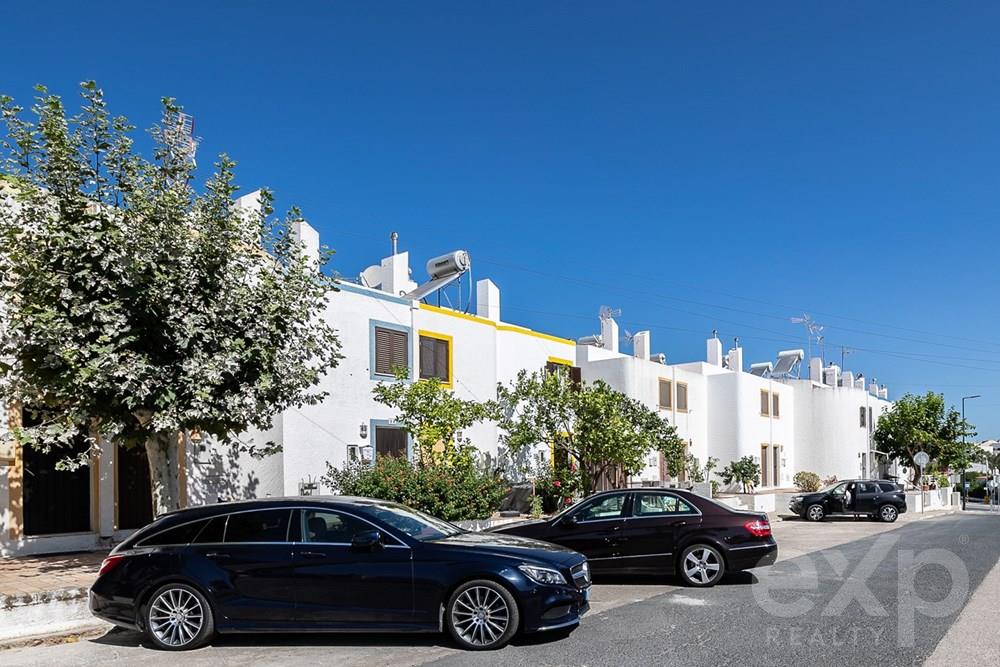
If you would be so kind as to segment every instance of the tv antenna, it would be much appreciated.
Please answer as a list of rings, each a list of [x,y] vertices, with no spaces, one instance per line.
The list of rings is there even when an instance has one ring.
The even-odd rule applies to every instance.
[[[824,338],[820,335],[824,327],[813,320],[809,314],[803,314],[802,316],[789,318],[791,322],[797,324],[801,324],[807,329],[807,343],[808,357],[811,358],[811,343],[815,337],[820,344]]]
[[[841,356],[841,369],[844,370],[845,366],[845,362],[846,356],[856,351],[846,346],[840,346]]]
[[[613,308],[609,306],[601,305],[599,311],[599,318],[603,321],[616,317],[621,316],[622,312],[621,308]]]

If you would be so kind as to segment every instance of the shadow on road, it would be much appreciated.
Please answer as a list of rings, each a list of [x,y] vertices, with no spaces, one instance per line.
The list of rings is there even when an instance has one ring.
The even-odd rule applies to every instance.
[[[688,588],[679,577],[662,575],[618,575],[605,574],[601,575],[594,575],[593,581],[595,585],[662,585],[684,588]],[[739,585],[751,585],[758,581],[752,572],[748,571],[727,572],[716,586]]]

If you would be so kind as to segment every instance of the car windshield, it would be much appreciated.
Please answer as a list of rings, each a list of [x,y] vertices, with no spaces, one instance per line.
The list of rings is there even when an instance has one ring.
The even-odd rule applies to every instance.
[[[410,537],[422,541],[430,541],[467,532],[453,524],[402,505],[383,503],[369,505],[369,511],[374,517]]]

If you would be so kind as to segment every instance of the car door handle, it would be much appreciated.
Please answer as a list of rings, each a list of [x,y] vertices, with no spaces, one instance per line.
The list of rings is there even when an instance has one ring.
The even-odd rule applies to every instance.
[[[322,558],[327,555],[321,552],[309,551],[300,551],[298,554],[305,558]]]
[[[229,558],[231,554],[220,552],[209,552],[204,555],[209,558]]]
[[[682,520],[678,521],[669,524],[673,527],[681,527],[686,525],[688,521]]]

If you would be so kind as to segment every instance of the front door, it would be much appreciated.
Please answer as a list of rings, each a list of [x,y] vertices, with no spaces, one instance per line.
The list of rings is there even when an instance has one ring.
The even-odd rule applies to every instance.
[[[831,514],[843,513],[847,511],[845,504],[845,496],[848,484],[847,481],[838,485],[829,492],[828,501],[827,513]]]
[[[674,494],[663,492],[637,492],[633,496],[631,515],[625,525],[625,538],[621,565],[632,570],[645,570],[657,573],[668,573],[672,571],[676,552],[675,545],[680,537],[692,530],[696,530],[701,524],[701,515],[685,501]]]
[[[772,481],[772,485],[777,487],[781,485],[781,450],[779,445],[774,445],[772,452],[772,464],[773,470]]]
[[[116,527],[121,530],[138,529],[152,522],[153,518],[150,474],[148,458],[144,447],[140,446],[128,448],[118,446],[116,453],[116,497],[117,519]]]
[[[189,548],[207,561],[207,566],[216,568],[219,578],[211,583],[218,613],[227,619],[247,627],[293,621],[295,607],[294,590],[289,585],[293,564],[292,545],[287,539],[291,509],[278,508],[234,513],[226,517],[218,517],[209,522]]]
[[[568,516],[556,523],[546,539],[584,554],[588,558],[592,569],[602,569],[614,566],[621,555],[625,538],[623,532],[629,492],[621,492],[602,496],[590,501],[586,501],[571,514],[575,521],[567,521]]]
[[[769,447],[766,445],[761,445],[761,461],[760,465],[761,473],[761,486],[764,487],[770,486],[768,467],[768,451]]]
[[[55,467],[62,458],[74,457],[85,453],[89,446],[85,438],[79,435],[69,447],[53,447],[47,453],[30,446],[22,446],[21,453],[23,464],[23,510],[24,532],[27,536],[82,532],[91,531],[90,509],[91,505],[91,468],[85,465],[72,470],[59,470]],[[25,426],[33,425],[30,415],[25,413]]]
[[[384,546],[371,549],[360,549],[350,546],[355,534],[375,530],[374,526],[361,519],[342,512],[322,509],[302,509],[296,511],[294,533],[301,534],[301,540],[295,546],[293,586],[296,592],[297,608],[296,616],[300,623],[337,626],[361,624],[396,626],[413,622],[412,549],[398,543],[389,535],[383,536]]]

